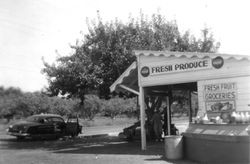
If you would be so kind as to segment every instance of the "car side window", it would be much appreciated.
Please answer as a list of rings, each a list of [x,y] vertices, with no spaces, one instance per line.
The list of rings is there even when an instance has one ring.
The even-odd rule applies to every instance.
[[[38,122],[43,123],[47,123],[49,121],[45,118],[42,118],[38,120]]]
[[[78,121],[78,119],[76,118],[68,118],[67,122],[72,123],[77,123]]]
[[[52,117],[50,118],[52,122],[57,123],[63,123],[65,121],[61,118],[57,117]]]
[[[54,121],[50,118],[46,118],[47,122],[52,123]]]

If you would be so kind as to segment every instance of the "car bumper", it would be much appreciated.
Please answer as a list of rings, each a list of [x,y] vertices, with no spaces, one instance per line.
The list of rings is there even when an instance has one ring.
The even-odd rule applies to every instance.
[[[10,132],[7,132],[8,136],[9,135],[21,137],[26,137],[31,135],[27,133],[25,133],[11,132]]]

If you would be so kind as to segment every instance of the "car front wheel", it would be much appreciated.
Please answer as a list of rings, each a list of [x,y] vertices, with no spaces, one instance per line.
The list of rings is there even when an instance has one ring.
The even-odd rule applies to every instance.
[[[80,134],[77,132],[75,133],[71,133],[71,137],[73,137],[73,138],[78,136]]]
[[[22,140],[26,138],[23,136],[17,136],[17,140]]]

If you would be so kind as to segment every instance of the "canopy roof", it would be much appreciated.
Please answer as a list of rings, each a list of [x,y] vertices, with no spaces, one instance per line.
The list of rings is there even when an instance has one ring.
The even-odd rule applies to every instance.
[[[216,56],[220,56],[225,59],[245,60],[250,60],[250,56],[244,55],[232,55],[226,54],[210,53],[190,52],[180,52],[162,51],[137,51],[139,50],[134,51],[134,53],[138,58],[140,55],[149,56],[156,56],[175,57],[179,58],[183,57],[190,58],[194,58],[196,57],[201,59],[207,57],[212,58],[212,59],[218,57]],[[123,73],[110,87],[110,91],[112,92],[116,91],[117,92],[121,92],[128,91],[136,94],[139,95],[138,76],[138,72],[137,63],[133,62]]]
[[[133,62],[123,73],[110,87],[110,91],[113,92],[113,91],[120,92],[129,91],[134,93],[138,95],[139,93],[138,80],[137,63],[135,62]]]
[[[135,50],[134,53],[137,56],[143,55],[146,56],[160,56],[171,57],[175,57],[179,58],[181,57],[192,58],[196,57],[201,59],[206,57],[213,58],[211,59],[218,57],[216,56],[220,56],[224,59],[230,59],[230,58],[238,60],[243,60],[245,59],[250,60],[250,56],[244,55],[238,55],[226,54],[214,53],[210,53],[192,52],[188,52],[164,51],[141,51]]]

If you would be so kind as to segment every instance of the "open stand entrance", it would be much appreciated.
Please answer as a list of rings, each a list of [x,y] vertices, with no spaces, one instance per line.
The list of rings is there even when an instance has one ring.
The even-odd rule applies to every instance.
[[[193,82],[189,83],[175,84],[170,85],[166,85],[147,87],[144,88],[145,92],[145,104],[146,124],[148,129],[146,129],[150,135],[150,137],[154,138],[154,134],[152,126],[150,122],[152,118],[155,111],[159,110],[162,116],[163,120],[163,129],[164,135],[174,135],[178,134],[175,124],[178,123],[185,123],[192,122],[192,118],[196,116],[198,107],[197,82]]]

